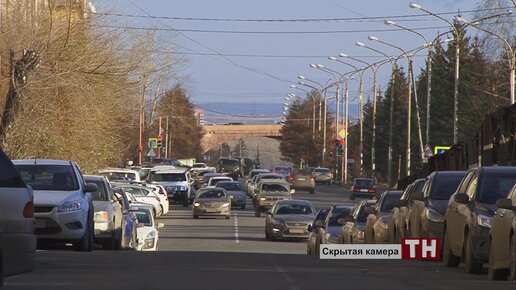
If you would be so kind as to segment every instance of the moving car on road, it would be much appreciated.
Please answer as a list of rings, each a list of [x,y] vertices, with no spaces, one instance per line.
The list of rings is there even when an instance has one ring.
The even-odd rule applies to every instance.
[[[265,220],[265,238],[272,241],[278,239],[307,239],[309,235],[308,226],[312,221],[315,215],[315,210],[313,206],[310,202],[302,200],[283,200],[276,202],[268,214]]]
[[[187,207],[190,201],[190,197],[192,194],[192,188],[193,180],[191,179],[189,171],[184,169],[172,168],[163,167],[163,168],[156,167],[150,171],[146,181],[151,184],[155,184],[163,186],[167,192],[168,198],[170,202],[182,204],[185,207]]]
[[[315,192],[315,178],[311,171],[305,169],[297,171],[293,175],[293,183],[292,187],[296,189],[298,191],[303,191],[305,190],[312,194]]]
[[[506,280],[508,275],[510,281],[516,281],[516,184],[511,190],[506,198],[499,199],[495,204],[498,208],[491,223],[490,236],[489,267],[488,274],[490,280]]]
[[[380,199],[377,200],[375,207],[366,208],[366,213],[369,213],[366,224],[365,237],[366,243],[379,244],[389,243],[389,227],[391,216],[391,212],[393,208],[399,200],[403,192],[398,190],[388,190],[381,195]]]
[[[224,174],[236,180],[240,177],[240,162],[238,159],[232,158],[222,157],[218,159],[217,164],[217,172],[223,173]]]
[[[293,171],[292,167],[288,166],[276,166],[273,171],[274,175],[275,174],[281,175],[284,179],[290,183],[294,182],[293,181]]]
[[[229,194],[231,202],[231,206],[238,207],[239,207],[243,210],[245,209],[246,203],[246,195],[243,188],[241,183],[238,181],[221,181],[216,184],[216,187],[223,188],[226,190],[227,194]]]
[[[375,180],[371,178],[355,178],[354,181],[353,185],[351,189],[352,190],[351,194],[350,199],[354,201],[355,197],[359,197],[374,198],[376,195]]]
[[[97,186],[90,183],[86,184],[82,174],[74,161],[39,159],[27,159],[25,160],[12,160],[15,166],[23,180],[34,189],[34,209],[36,233],[39,241],[54,242],[58,243],[63,242],[72,243],[77,251],[92,251],[94,241],[94,210],[91,192],[97,191]]]
[[[193,205],[193,218],[196,219],[202,216],[222,216],[229,220],[231,213],[231,201],[228,194],[224,188],[212,187],[208,187],[199,190],[196,194]]]
[[[495,204],[498,199],[504,198],[516,182],[516,167],[496,166],[480,167],[469,170],[458,188],[449,201],[445,217],[445,222],[443,249],[443,262],[448,267],[457,267],[463,260],[467,273],[481,273],[483,264],[488,262],[489,252],[489,231],[496,208]]]
[[[0,288],[4,277],[15,275],[33,270],[35,262],[36,243],[36,239],[34,224],[34,194],[32,190],[23,180],[7,155],[0,148],[0,252]]]
[[[264,180],[258,184],[258,191],[253,203],[255,210],[255,217],[261,217],[261,213],[270,210],[274,206],[277,201],[284,200],[288,200],[292,199],[291,195],[293,191],[290,188],[290,184],[285,181],[273,180]]]
[[[217,186],[215,185],[219,182],[226,181],[232,181],[234,180],[230,177],[226,176],[217,176],[210,178],[210,179],[207,184],[207,186]]]
[[[328,185],[332,183],[333,176],[329,168],[325,168],[317,167],[315,169],[314,167],[312,172],[314,176],[316,184],[317,183],[323,183],[328,184]]]
[[[106,177],[100,176],[84,175],[85,182],[97,184],[97,191],[92,193],[93,198],[95,230],[95,241],[101,243],[104,250],[118,250],[121,248],[123,232],[122,231],[122,206],[115,197]]]

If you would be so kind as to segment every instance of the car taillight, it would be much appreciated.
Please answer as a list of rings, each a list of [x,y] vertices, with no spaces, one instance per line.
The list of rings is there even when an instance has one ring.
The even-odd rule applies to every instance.
[[[316,174],[314,173],[313,172],[311,178],[314,179],[316,179]]]
[[[33,202],[28,202],[25,206],[23,210],[23,217],[26,218],[33,218],[34,216],[34,206]]]
[[[370,190],[369,188],[369,192],[376,192],[376,189],[375,188],[371,188]]]
[[[360,191],[360,189],[356,187],[353,187],[353,191],[356,192]]]

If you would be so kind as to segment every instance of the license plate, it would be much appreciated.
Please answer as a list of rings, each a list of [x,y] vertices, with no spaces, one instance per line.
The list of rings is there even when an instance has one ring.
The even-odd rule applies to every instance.
[[[208,213],[217,213],[220,212],[216,209],[206,209],[205,211]]]
[[[368,190],[366,189],[362,189],[359,191],[364,192],[368,192]]]
[[[293,234],[303,234],[305,232],[304,229],[289,229],[289,232]]]
[[[36,219],[35,222],[35,227],[38,228],[46,228],[46,220],[42,219]]]
[[[298,178],[298,180],[303,181],[307,180],[304,178]]]

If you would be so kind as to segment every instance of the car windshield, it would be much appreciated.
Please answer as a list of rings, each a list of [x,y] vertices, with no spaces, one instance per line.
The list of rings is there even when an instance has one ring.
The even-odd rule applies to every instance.
[[[226,167],[239,166],[239,162],[238,160],[230,159],[222,159],[220,160],[219,161],[219,165],[221,165]]]
[[[240,182],[220,182],[215,186],[226,189],[228,191],[240,191],[242,190],[242,186]]]
[[[135,213],[139,223],[143,223],[146,226],[152,226],[152,222],[150,214],[150,212],[146,211],[136,211]]]
[[[450,196],[454,193],[463,178],[464,175],[440,175],[432,186],[429,196],[429,198],[433,199],[444,200],[449,200]]]
[[[275,214],[281,215],[286,214],[314,214],[314,213],[311,206],[307,204],[301,204],[295,203],[287,204],[289,203],[285,204],[278,204],[274,213]]]
[[[277,166],[279,167],[275,167],[274,171],[282,173],[285,172],[290,172],[290,167],[282,166]]]
[[[97,185],[97,188],[98,190],[94,192],[92,192],[92,197],[94,201],[108,201],[108,195],[106,191],[106,189],[102,180],[91,180],[87,178],[86,177],[85,182],[89,183],[93,183]]]
[[[267,172],[269,171],[251,171],[250,176],[250,178],[254,178],[256,175]]]
[[[257,180],[266,179],[285,179],[282,176],[278,175],[264,175],[262,176],[258,176]]]
[[[354,182],[356,186],[373,186],[374,184],[374,180],[368,179],[356,179],[355,182]]]
[[[287,187],[280,184],[263,184],[262,187],[262,191],[271,192],[288,192],[288,188]]]
[[[182,182],[187,181],[186,175],[183,173],[156,173],[151,175],[151,180],[149,181],[162,182]]]
[[[344,218],[350,215],[351,207],[339,207],[334,209],[333,210],[331,216],[328,222],[328,226],[339,226],[341,225],[337,222],[340,218]]]
[[[385,197],[383,200],[380,210],[382,212],[388,212],[392,210],[396,205],[396,201],[400,199],[401,195],[401,192],[395,191],[397,192],[389,192]]]
[[[217,198],[225,198],[226,196],[225,192],[220,190],[209,190],[200,192],[199,191],[198,198],[204,198],[208,199]]]
[[[315,168],[313,171],[317,173],[328,173],[331,171],[327,168]]]
[[[57,191],[72,191],[80,189],[72,166],[68,165],[15,165],[25,183],[31,186],[34,190]]]
[[[516,182],[516,172],[500,173],[485,173],[483,178],[481,182],[481,187],[478,193],[478,201],[482,203],[490,204],[494,204],[498,199],[507,197],[508,193]]]

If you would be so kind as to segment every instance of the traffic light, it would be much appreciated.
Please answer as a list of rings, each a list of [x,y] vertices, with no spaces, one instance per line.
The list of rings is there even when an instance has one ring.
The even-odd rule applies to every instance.
[[[160,148],[162,147],[162,135],[158,135],[157,140],[157,147]]]

